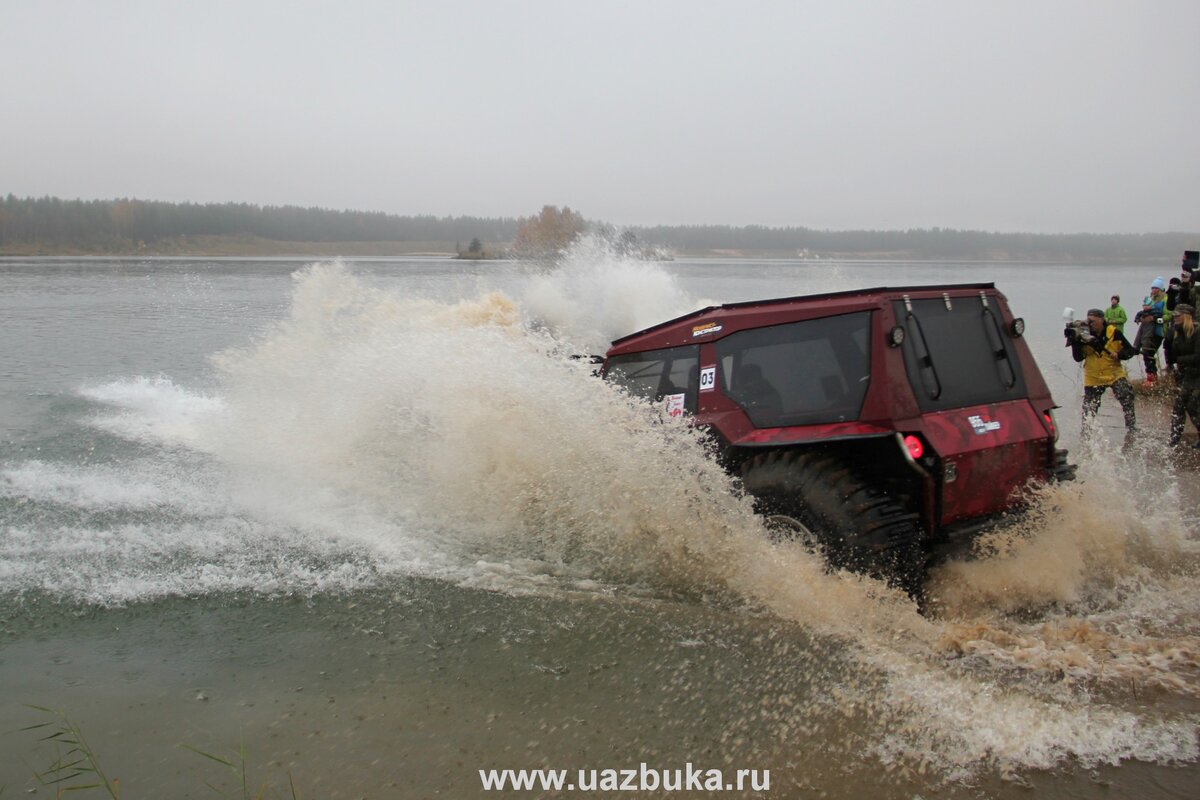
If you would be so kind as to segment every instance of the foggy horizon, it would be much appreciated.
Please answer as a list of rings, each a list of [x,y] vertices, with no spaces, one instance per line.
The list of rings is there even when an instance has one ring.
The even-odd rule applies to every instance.
[[[583,5],[533,2],[503,7],[477,3],[212,3],[190,8],[129,1],[93,5],[9,0],[0,12],[0,61],[11,76],[0,145],[8,156],[0,165],[0,193],[20,196],[315,207],[410,216],[526,217],[547,205],[568,206],[590,220],[622,226],[755,226],[836,231],[946,229],[1010,233],[1162,233],[1200,230],[1200,46],[1200,4],[1186,2],[920,3],[863,2],[836,8],[814,3]]]

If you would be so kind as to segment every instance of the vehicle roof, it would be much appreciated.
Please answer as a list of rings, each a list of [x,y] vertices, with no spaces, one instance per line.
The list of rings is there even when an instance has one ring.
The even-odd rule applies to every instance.
[[[958,296],[983,292],[991,296],[1001,296],[992,282],[898,287],[879,287],[723,304],[703,308],[613,340],[610,349],[622,348],[644,337],[657,340],[661,337],[648,334],[665,334],[675,327],[710,316],[733,321],[738,318],[766,311],[786,312],[788,306],[794,306],[796,311],[809,310],[813,306],[824,306],[832,313],[847,313],[902,299],[905,294],[912,299],[938,298],[943,295]],[[674,346],[670,343],[654,341],[655,347]]]

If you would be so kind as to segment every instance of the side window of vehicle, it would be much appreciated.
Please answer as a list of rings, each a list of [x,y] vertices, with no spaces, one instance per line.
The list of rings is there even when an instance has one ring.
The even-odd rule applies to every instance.
[[[721,386],[725,394],[744,409],[756,427],[767,427],[839,422],[858,418],[867,389],[870,370],[869,328],[870,311],[741,331],[716,342]]]
[[[699,346],[686,346],[615,356],[609,360],[605,374],[606,379],[611,380],[634,394],[653,401],[666,403],[668,412],[681,411],[695,412],[697,406],[699,373]]]

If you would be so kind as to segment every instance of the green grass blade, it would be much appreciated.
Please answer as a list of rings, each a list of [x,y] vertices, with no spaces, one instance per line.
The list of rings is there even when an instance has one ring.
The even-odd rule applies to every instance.
[[[201,750],[192,746],[185,744],[180,744],[179,746],[196,754],[214,761],[232,769],[236,771],[238,767],[228,760]]]
[[[17,732],[24,732],[38,729],[49,726],[54,723],[48,721],[46,722],[40,723],[17,729],[16,733]]]

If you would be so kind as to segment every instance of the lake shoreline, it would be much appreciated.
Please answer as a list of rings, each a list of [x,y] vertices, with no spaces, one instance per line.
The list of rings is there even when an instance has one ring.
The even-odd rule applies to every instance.
[[[0,259],[27,258],[249,258],[441,258],[474,262],[509,260],[500,258],[462,258],[453,248],[454,243],[434,242],[292,242],[230,239],[226,241],[198,241],[193,245],[174,242],[163,245],[127,248],[84,248],[36,247],[18,244],[0,245]],[[1041,258],[1021,257],[1006,253],[950,257],[934,257],[916,252],[901,251],[881,252],[843,252],[803,256],[790,251],[745,249],[739,250],[701,250],[671,250],[672,258],[801,261],[815,265],[848,261],[1010,264],[1050,265],[1065,263],[1105,264],[1141,262],[1156,269],[1170,269],[1177,261],[1177,256],[1168,254],[1152,259],[1134,259],[1117,255],[1086,257],[1054,255]]]
[[[450,241],[284,241],[251,236],[179,236],[152,242],[116,243],[110,246],[79,247],[46,245],[18,242],[0,243],[0,258],[54,257],[123,258],[153,257],[164,258],[332,258],[339,257],[404,258],[419,257],[477,261],[504,260],[492,258],[463,258],[462,243]],[[999,250],[959,255],[934,255],[915,250],[806,252],[802,254],[792,249],[742,249],[664,248],[673,258],[705,258],[745,260],[780,259],[815,263],[844,261],[876,261],[954,263],[1022,263],[1035,264],[1080,263],[1096,264],[1136,262],[1140,260],[1117,254],[1102,256],[1075,256],[1057,253],[1034,257]],[[1152,259],[1142,259],[1142,263],[1167,266],[1177,264],[1178,254],[1171,252]],[[508,242],[483,242],[485,254],[508,250]]]

